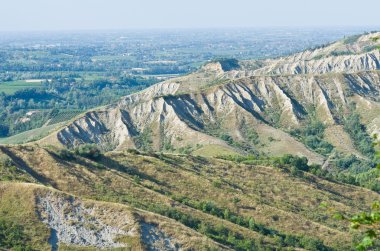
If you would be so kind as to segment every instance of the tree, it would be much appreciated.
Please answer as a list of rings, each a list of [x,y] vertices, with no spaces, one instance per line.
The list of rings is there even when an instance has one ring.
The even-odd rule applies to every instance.
[[[361,251],[368,250],[375,250],[375,248],[380,248],[380,202],[374,202],[370,211],[368,212],[361,212],[357,214],[350,218],[346,217],[341,214],[336,214],[336,218],[344,220],[348,220],[351,224],[350,227],[355,230],[363,230],[364,236],[360,243],[359,242],[357,246],[357,250]],[[380,160],[380,152],[376,152],[375,160]],[[377,163],[376,167],[378,172],[380,169],[380,163]],[[378,142],[373,145],[377,145],[380,143]],[[375,141],[378,139],[375,135]]]
[[[90,144],[86,144],[80,146],[75,149],[75,153],[80,156],[94,160],[96,160],[100,158],[101,156],[101,152],[97,147],[96,145]]]
[[[352,229],[358,229],[360,228],[364,230],[364,237],[358,245],[357,248],[359,250],[366,250],[371,248],[375,246],[380,247],[379,239],[380,235],[380,202],[375,202],[372,206],[372,210],[369,212],[362,212],[354,216],[350,220]]]

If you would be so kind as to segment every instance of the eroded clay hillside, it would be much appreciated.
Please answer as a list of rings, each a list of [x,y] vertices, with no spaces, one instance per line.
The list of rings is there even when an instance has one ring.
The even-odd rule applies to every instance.
[[[353,36],[326,46],[311,50],[307,50],[290,56],[272,60],[265,61],[264,66],[257,69],[256,62],[246,62],[246,67],[252,69],[248,74],[257,75],[270,74],[274,75],[295,74],[322,74],[332,72],[339,73],[352,73],[362,71],[374,70],[379,69],[380,62],[379,59],[380,33],[376,32],[360,36]]]
[[[228,153],[260,152],[271,155],[292,154],[306,156],[311,162],[322,163],[321,151],[313,151],[290,132],[304,126],[311,120],[318,120],[326,126],[326,141],[343,151],[355,152],[353,142],[343,129],[342,124],[346,116],[354,112],[361,115],[361,122],[366,126],[370,134],[378,132],[380,108],[379,98],[380,84],[379,59],[379,33],[373,33],[351,38],[317,49],[304,52],[288,57],[260,62],[241,62],[233,67],[225,67],[225,62],[215,62],[207,64],[195,73],[157,84],[141,92],[125,97],[117,104],[89,112],[73,121],[42,141],[47,144],[61,144],[71,148],[86,143],[95,143],[105,150],[118,150],[132,148],[151,150],[191,152],[207,156],[219,153]]]

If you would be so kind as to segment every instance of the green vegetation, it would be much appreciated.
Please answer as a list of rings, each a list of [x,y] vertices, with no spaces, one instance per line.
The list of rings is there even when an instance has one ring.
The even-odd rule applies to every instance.
[[[203,129],[205,133],[215,137],[217,137],[224,141],[231,146],[246,152],[250,154],[257,154],[257,152],[254,146],[254,144],[258,144],[259,143],[258,136],[257,132],[252,128],[248,127],[248,125],[246,125],[244,121],[242,123],[240,127],[241,127],[242,132],[245,139],[244,141],[234,139],[229,133],[225,132],[226,131],[222,129],[222,122],[219,120],[215,121],[217,122],[211,123],[206,123],[206,125],[204,129]]]
[[[347,155],[336,153],[334,158],[330,160],[329,170],[324,170],[318,165],[308,165],[308,160],[304,157],[293,156],[288,154],[280,157],[272,157],[251,155],[245,156],[219,156],[219,158],[245,164],[256,165],[274,166],[281,168],[285,168],[295,175],[302,175],[301,171],[308,172],[328,180],[350,184],[367,188],[380,193],[380,181],[378,180],[379,170],[373,167],[377,166],[373,161],[360,159],[352,155]]]
[[[12,159],[8,156],[4,154],[0,153],[0,181],[7,181],[18,180],[22,182],[32,182],[35,180],[32,178],[25,172],[16,167],[15,164]]]
[[[281,126],[281,114],[280,109],[276,109],[271,107],[269,107],[264,111],[265,117],[268,121],[269,121],[271,125],[277,128]]]
[[[242,155],[230,156],[221,156],[217,158],[232,161],[249,165],[257,165],[272,166],[282,168],[286,168],[291,171],[295,174],[299,174],[298,171],[293,170],[305,171],[309,171],[313,168],[320,168],[320,166],[313,165],[309,166],[307,158],[303,157],[294,156],[287,153],[286,155],[278,157],[256,156],[257,155],[240,156]]]
[[[50,233],[49,229],[39,220],[35,210],[35,199],[27,184],[20,186],[16,189],[13,187],[8,187],[7,184],[13,185],[9,182],[0,182],[0,250],[15,250],[20,251],[43,250],[51,249],[47,241],[49,237]],[[13,180],[18,179],[16,175]],[[1,170],[1,164],[0,166],[0,172]],[[25,178],[21,178],[22,181]]]
[[[91,108],[103,105],[108,104],[117,100],[121,97],[145,88],[159,81],[154,78],[149,78],[120,76],[117,78],[109,78],[88,80],[77,75],[66,76],[54,75],[49,81],[45,81],[39,84],[38,88],[31,86],[28,88],[22,88],[18,85],[18,89],[11,93],[2,93],[0,84],[0,103],[2,108],[0,111],[0,137],[5,137],[10,136],[39,127],[45,124],[51,125],[69,120],[84,111]]]
[[[76,154],[82,157],[88,158],[94,160],[98,160],[101,156],[101,152],[97,147],[96,145],[88,144],[78,146],[74,151],[75,153]],[[68,158],[70,159],[71,157],[69,153],[67,151],[63,150],[63,153],[61,150],[61,156],[67,159]]]
[[[329,170],[313,169],[311,172],[321,177],[331,180],[364,187],[372,190],[380,193],[380,182],[378,179],[379,171],[375,167],[376,165],[373,161],[360,159],[352,155],[347,155],[339,154],[335,158],[331,159],[331,164]]]
[[[282,247],[290,247],[305,248],[308,250],[331,250],[327,247],[319,240],[308,237],[299,237],[281,233],[273,229],[268,228],[261,224],[255,223],[255,220],[251,217],[245,218],[231,211],[227,208],[219,208],[213,201],[194,201],[185,197],[175,198],[174,199],[186,205],[217,217],[228,221],[253,231],[258,232],[265,236],[270,236],[275,237],[278,245]],[[217,235],[217,240],[221,239],[229,244],[228,241],[230,235],[236,236],[236,234],[230,233],[224,226],[219,226],[215,229],[211,229],[204,225],[198,225],[198,230],[201,232],[206,232],[211,238],[215,237],[215,232]],[[236,240],[231,242],[236,245],[232,246],[238,250],[255,250],[254,240],[243,240],[243,242]],[[224,232],[224,236],[220,234]],[[227,232],[227,239],[222,237],[226,237]]]
[[[365,126],[362,125],[360,121],[360,117],[356,112],[352,112],[345,118],[344,123],[344,128],[345,130],[350,136],[353,140],[355,146],[360,152],[369,157],[373,157],[374,153],[374,149],[373,147],[372,140],[368,134],[367,134]]]
[[[375,42],[379,41],[380,37],[379,36],[371,38],[372,41]]]
[[[21,144],[26,143],[37,140],[49,135],[56,127],[60,125],[61,124],[54,124],[52,125],[46,126],[34,129],[17,134],[16,135],[4,138],[0,138],[0,144]]]
[[[247,239],[240,235],[230,230],[222,225],[214,226],[205,223],[201,220],[190,215],[181,212],[175,209],[169,208],[168,207],[150,206],[149,210],[176,220],[189,227],[192,228],[218,242],[229,246],[235,250],[241,251],[256,250],[262,250],[255,246],[255,240]]]
[[[32,247],[28,243],[29,239],[27,235],[25,234],[23,226],[10,221],[6,219],[0,217],[0,248],[10,249],[16,251],[33,251]]]
[[[333,146],[329,143],[327,142],[323,139],[324,135],[325,125],[321,122],[315,119],[311,118],[310,117],[306,123],[306,126],[302,128],[293,130],[290,133],[291,135],[301,140],[304,144],[318,153],[322,154],[323,155],[328,155],[333,150]]]
[[[335,214],[335,218],[342,220],[346,220],[346,221],[350,222],[350,228],[354,230],[361,229],[364,234],[363,238],[361,240],[357,245],[356,249],[359,251],[372,250],[378,250],[380,247],[380,202],[375,200],[369,212],[361,212],[351,217],[345,215],[339,212]],[[379,161],[376,165],[377,171],[380,170],[380,164]],[[375,160],[380,158],[380,153],[378,152],[375,157]],[[376,141],[375,145],[379,145],[380,143]],[[380,175],[378,171],[377,173],[377,179]],[[377,139],[377,135],[375,135],[375,140]]]
[[[12,95],[16,93],[18,91],[20,91],[24,89],[33,88],[42,88],[43,85],[42,84],[43,80],[39,81],[28,82],[24,80],[18,80],[14,81],[4,82],[0,83],[0,93],[4,93],[7,95]]]
[[[247,124],[245,120],[242,120],[240,127],[241,130],[244,138],[246,139],[246,141],[252,145],[257,145],[261,142],[259,140],[259,136],[258,134],[254,128],[248,125]]]
[[[360,228],[364,229],[365,236],[357,246],[358,251],[370,250],[374,250],[380,248],[380,240],[379,236],[380,230],[380,202],[376,202],[372,204],[372,208],[370,212],[363,212],[356,215],[350,218],[351,226],[352,229],[356,230]]]
[[[353,53],[349,51],[333,51],[329,54],[332,56],[339,56],[350,55]]]
[[[358,41],[358,39],[362,36],[360,35],[352,35],[354,36],[350,36],[344,39],[343,43],[346,44],[352,44]]]
[[[50,112],[49,117],[48,125],[53,125],[58,123],[67,121],[84,112],[81,110],[64,110],[54,109]]]
[[[61,159],[66,160],[73,160],[75,157],[75,152],[73,152],[67,149],[61,149],[57,151],[57,154]]]
[[[152,142],[153,144],[152,137],[152,130],[149,128],[146,129],[138,134],[138,135],[133,137],[135,143],[137,148],[144,151],[149,152],[147,151],[152,151]]]

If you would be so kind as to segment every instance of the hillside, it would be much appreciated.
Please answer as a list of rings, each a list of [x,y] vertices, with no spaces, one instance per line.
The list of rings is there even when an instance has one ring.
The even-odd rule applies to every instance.
[[[146,150],[186,153],[192,152],[205,156],[215,156],[219,152],[226,154],[265,154],[273,156],[288,154],[305,156],[313,163],[322,164],[332,147],[350,154],[357,143],[350,140],[347,130],[339,130],[338,139],[329,133],[320,137],[316,143],[307,144],[302,136],[294,132],[305,127],[312,121],[322,123],[327,131],[336,131],[337,126],[342,126],[350,114],[360,114],[361,123],[366,126],[368,134],[377,133],[380,127],[378,115],[380,111],[379,94],[380,89],[379,54],[378,46],[380,33],[371,33],[354,39],[341,41],[321,48],[278,59],[260,62],[210,62],[194,73],[159,83],[141,92],[127,96],[115,104],[87,113],[71,122],[40,142],[44,144],[62,145],[70,148],[87,143],[95,143],[106,151],[134,148]],[[303,65],[305,70],[295,71],[288,69],[301,68],[292,64]],[[353,151],[358,157],[362,157],[361,153]],[[249,68],[253,63],[255,70]]]
[[[11,221],[13,225],[22,226],[23,236],[27,241],[22,245],[29,245],[35,250],[75,250],[83,250],[83,247],[90,247],[99,249],[134,250],[144,250],[148,248],[152,250],[176,250],[180,247],[184,249],[201,249],[206,247],[227,250],[228,248],[213,242],[202,235],[170,219],[145,211],[118,204],[101,202],[81,199],[45,186],[28,183],[15,183],[1,182],[0,187],[0,216],[6,219],[4,222]]]
[[[247,64],[248,68],[255,69],[249,74],[256,75],[271,74],[275,75],[294,74],[322,74],[334,72],[335,73],[351,73],[363,71],[378,70],[380,62],[379,59],[380,36],[379,32],[353,36],[337,42],[311,50],[307,50],[290,56],[272,60],[266,60],[264,66],[257,69],[256,64],[258,63],[248,61]]]
[[[334,211],[351,213],[368,208],[373,200],[379,198],[378,194],[365,189],[328,181],[304,172],[290,172],[290,166],[282,165],[275,167],[273,163],[251,164],[239,164],[229,161],[188,156],[164,155],[150,155],[122,152],[109,153],[95,161],[75,155],[67,155],[54,148],[43,148],[36,146],[0,147],[2,159],[9,159],[8,166],[0,165],[1,181],[0,219],[14,219],[16,224],[23,224],[28,243],[40,250],[48,249],[48,234],[38,235],[39,232],[49,233],[45,229],[50,229],[55,245],[73,247],[72,245],[103,247],[121,247],[128,244],[131,248],[154,244],[145,242],[144,231],[146,226],[159,240],[150,240],[158,243],[163,238],[170,239],[169,245],[179,247],[158,250],[184,250],[191,248],[202,251],[207,246],[220,250],[225,247],[216,242],[237,250],[243,250],[249,246],[257,249],[270,250],[281,247],[287,247],[291,250],[296,247],[312,250],[349,249],[352,239],[346,225],[330,216],[332,212],[319,205],[325,204]],[[164,215],[177,221],[170,220],[156,214]],[[56,217],[62,217],[62,211],[66,215],[64,219]],[[24,182],[32,182],[40,185],[27,184]],[[28,220],[24,223],[19,222],[24,218]],[[76,238],[68,238],[72,233]]]

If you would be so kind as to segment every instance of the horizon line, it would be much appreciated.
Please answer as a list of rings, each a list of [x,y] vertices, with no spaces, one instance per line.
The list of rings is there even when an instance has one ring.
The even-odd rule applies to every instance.
[[[31,29],[25,30],[21,29],[9,30],[0,30],[0,33],[39,33],[43,32],[50,33],[64,33],[77,32],[81,33],[94,32],[108,32],[143,31],[193,31],[210,30],[214,30],[253,29],[317,29],[380,29],[380,24],[378,25],[296,25],[298,26],[290,25],[282,25],[260,26],[235,26],[195,27],[140,27],[118,28],[103,28],[69,29],[58,29],[54,30],[50,29]]]

